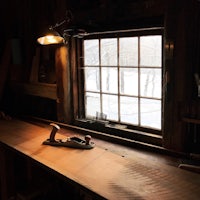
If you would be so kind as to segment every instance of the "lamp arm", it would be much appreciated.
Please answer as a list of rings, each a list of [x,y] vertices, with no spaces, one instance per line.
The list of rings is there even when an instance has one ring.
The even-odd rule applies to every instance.
[[[61,26],[62,25],[67,21],[65,20],[64,20],[60,22],[55,24],[55,25],[50,27],[50,29],[54,29]]]
[[[73,19],[73,15],[71,11],[69,10],[67,10],[66,13],[66,18],[62,21],[57,23],[53,26],[49,27],[52,29],[59,27],[65,23],[69,24],[72,20]]]

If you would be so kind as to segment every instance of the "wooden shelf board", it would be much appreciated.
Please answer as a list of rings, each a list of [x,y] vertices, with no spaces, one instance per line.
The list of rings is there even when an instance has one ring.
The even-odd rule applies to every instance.
[[[56,100],[57,98],[57,86],[56,84],[38,83],[11,83],[11,87],[15,92],[19,93],[23,93],[29,95],[37,96],[51,99]]]

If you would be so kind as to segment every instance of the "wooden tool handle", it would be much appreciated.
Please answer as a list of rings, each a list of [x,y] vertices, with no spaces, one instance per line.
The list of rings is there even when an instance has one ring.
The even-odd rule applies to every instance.
[[[49,124],[53,127],[52,130],[50,134],[50,139],[49,137],[50,142],[54,142],[55,140],[55,135],[60,128],[57,124],[53,123]]]

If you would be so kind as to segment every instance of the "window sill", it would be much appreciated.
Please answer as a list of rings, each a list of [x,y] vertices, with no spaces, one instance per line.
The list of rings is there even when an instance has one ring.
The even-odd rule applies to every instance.
[[[118,137],[122,140],[126,140],[133,141],[136,143],[145,143],[149,145],[154,145],[160,147],[162,146],[162,136],[160,135],[154,134],[136,130],[134,130],[127,128],[127,126],[119,124],[110,124],[106,121],[102,121],[86,120],[79,119],[75,121],[74,125],[75,125],[79,127],[84,128],[95,131],[108,134],[111,137]]]

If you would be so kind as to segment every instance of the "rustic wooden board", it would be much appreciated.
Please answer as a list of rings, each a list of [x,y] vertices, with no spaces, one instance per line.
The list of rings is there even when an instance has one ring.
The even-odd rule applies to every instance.
[[[18,120],[4,121],[6,120],[0,120],[0,141],[5,144],[9,145],[11,147],[53,170],[57,173],[61,174],[66,180],[70,180],[77,184],[82,186],[92,192],[97,194],[103,198],[116,200],[117,199],[140,199],[153,200],[157,199],[168,200],[172,199],[181,200],[193,199],[192,200],[200,199],[200,175],[171,166],[138,157],[129,158],[123,157],[110,151],[100,147],[97,142],[95,149],[87,150],[73,149],[65,147],[55,147],[44,145],[41,143],[48,138],[51,128],[42,127],[29,123]],[[58,133],[55,137],[59,138],[65,138],[65,136]],[[70,130],[69,135],[72,133]]]
[[[57,88],[56,84],[38,83],[26,83],[12,82],[10,86],[11,86],[12,90],[17,94],[23,94],[37,96],[51,99],[56,100],[57,100]]]

